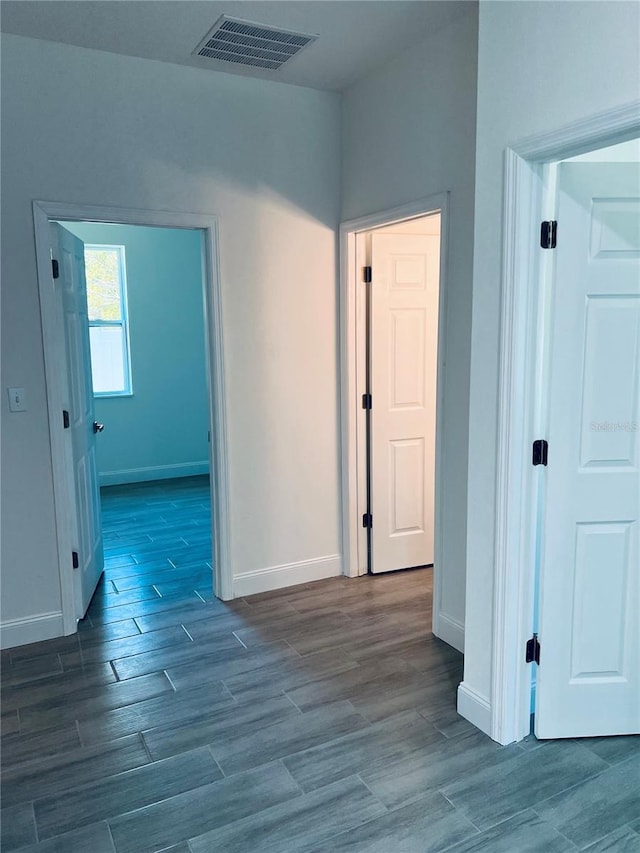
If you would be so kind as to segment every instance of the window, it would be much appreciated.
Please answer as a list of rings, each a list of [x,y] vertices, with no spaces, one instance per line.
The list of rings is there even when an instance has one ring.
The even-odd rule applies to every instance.
[[[126,302],[125,246],[91,245],[85,247],[85,261],[93,390],[95,396],[131,395],[131,380]]]

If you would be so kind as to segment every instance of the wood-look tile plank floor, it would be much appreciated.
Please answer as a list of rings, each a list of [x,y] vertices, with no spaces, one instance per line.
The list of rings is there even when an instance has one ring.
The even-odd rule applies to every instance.
[[[102,490],[106,571],[78,634],[2,652],[2,851],[53,853],[299,853],[349,851],[375,853],[471,853],[562,853],[568,850],[640,852],[640,738],[614,738],[498,746],[455,713],[456,688],[462,676],[462,656],[430,633],[432,580],[429,569],[355,580],[337,578],[223,603],[212,596],[208,479],[189,479]]]

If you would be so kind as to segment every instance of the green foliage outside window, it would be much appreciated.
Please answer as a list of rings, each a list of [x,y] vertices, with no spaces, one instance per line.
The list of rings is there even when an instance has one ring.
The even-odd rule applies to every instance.
[[[87,248],[85,252],[85,263],[89,320],[114,321],[122,321],[121,292],[119,274],[119,253],[111,249],[104,250]]]

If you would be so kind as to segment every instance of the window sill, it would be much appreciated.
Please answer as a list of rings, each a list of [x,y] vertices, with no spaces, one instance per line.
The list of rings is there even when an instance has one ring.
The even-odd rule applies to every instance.
[[[94,399],[117,398],[129,397],[133,397],[134,395],[132,391],[124,391],[122,392],[94,392],[93,395]]]

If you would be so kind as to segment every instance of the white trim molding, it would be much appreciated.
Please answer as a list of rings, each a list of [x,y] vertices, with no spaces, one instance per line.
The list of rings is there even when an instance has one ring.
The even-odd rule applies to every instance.
[[[101,472],[99,476],[100,486],[109,486],[186,477],[209,474],[209,460],[203,461],[156,466],[152,466]]]
[[[537,471],[521,462],[530,455],[526,451],[533,438],[533,395],[536,345],[535,330],[537,307],[535,282],[538,278],[536,244],[531,237],[540,205],[540,189],[536,169],[528,165],[512,151],[507,151],[505,158],[505,201],[502,308],[498,424],[498,461],[496,491],[496,522],[492,688],[493,719],[490,735],[503,744],[522,739],[529,732],[529,726],[506,726],[500,712],[506,707],[516,708],[515,718],[521,719],[520,703],[529,704],[529,698],[519,678],[513,676],[523,667],[525,635],[531,635],[533,617],[533,573],[528,577],[513,567],[533,564],[534,507],[529,499]],[[519,206],[519,198],[528,199]]]
[[[341,555],[336,555],[329,556],[250,571],[235,575],[233,579],[233,597],[237,598],[327,578],[343,575],[343,561]]]
[[[33,210],[49,422],[49,433],[52,462],[57,545],[57,563],[60,580],[62,608],[62,629],[59,633],[70,634],[76,631],[75,587],[70,559],[74,501],[65,460],[66,454],[60,414],[62,410],[59,359],[64,346],[63,333],[57,322],[56,299],[51,272],[50,221],[86,221],[196,230],[202,233],[203,296],[208,389],[209,393],[210,455],[214,581],[214,593],[223,600],[231,599],[233,590],[230,545],[227,433],[222,304],[219,253],[219,226],[216,216],[197,213],[158,211],[42,201],[33,201]]]
[[[356,578],[361,572],[363,561],[358,535],[361,529],[362,507],[362,496],[359,492],[358,445],[362,438],[358,425],[361,412],[358,395],[358,340],[356,319],[359,313],[356,284],[357,272],[357,235],[384,226],[410,219],[437,213],[441,215],[439,313],[438,326],[438,369],[436,407],[435,510],[435,552],[433,576],[434,589],[433,632],[450,643],[440,631],[439,609],[441,605],[442,506],[446,484],[443,478],[445,446],[443,426],[446,350],[447,287],[449,208],[449,192],[443,192],[404,205],[343,222],[340,227],[340,315],[341,403],[341,463],[342,550],[344,557],[344,575]],[[460,648],[462,644],[458,632],[452,631],[457,637],[455,647]]]
[[[530,458],[531,444],[540,428],[544,390],[542,354],[538,343],[543,332],[538,290],[544,270],[539,258],[537,237],[543,214],[543,168],[546,164],[640,136],[640,102],[636,101],[549,132],[518,141],[505,150],[500,349],[499,377],[495,547],[490,724],[486,731],[502,745],[524,738],[530,731],[531,692],[531,665],[525,663],[523,648],[532,631],[536,566],[535,536],[538,522],[536,504],[541,473],[522,461]],[[468,703],[470,691],[466,688],[458,693]]]
[[[24,618],[3,621],[0,625],[0,648],[5,649],[50,639],[60,636],[64,633],[63,628],[63,615],[60,611],[37,614]]]
[[[476,691],[463,681],[458,687],[457,700],[457,705],[458,713],[486,734],[491,735],[492,729],[492,709],[488,698]]]
[[[604,112],[593,115],[564,126],[550,132],[526,137],[513,144],[511,148],[523,159],[541,162],[549,162],[576,156],[590,151],[638,138],[640,134],[640,100],[636,100]]]
[[[463,623],[439,611],[436,615],[434,607],[434,623],[433,634],[460,652],[464,654],[464,639],[465,635]]]

